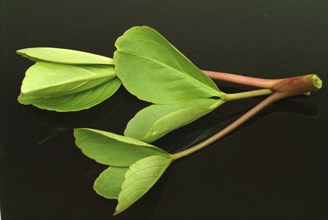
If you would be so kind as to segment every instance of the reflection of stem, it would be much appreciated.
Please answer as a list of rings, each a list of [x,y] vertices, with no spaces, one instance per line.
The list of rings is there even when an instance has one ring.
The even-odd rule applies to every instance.
[[[204,148],[210,144],[214,142],[223,137],[241,125],[255,115],[264,108],[278,100],[283,98],[300,94],[317,90],[321,88],[322,82],[320,78],[314,74],[278,80],[275,84],[271,85],[272,89],[275,92],[254,107],[239,118],[233,122],[225,128],[214,135],[198,144],[197,144],[192,147],[178,153],[172,155],[172,158],[175,160],[189,155]]]

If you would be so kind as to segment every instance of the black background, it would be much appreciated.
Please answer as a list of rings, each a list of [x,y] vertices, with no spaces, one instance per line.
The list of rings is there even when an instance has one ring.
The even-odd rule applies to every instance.
[[[327,1],[138,1],[45,1],[1,1],[1,152],[1,214],[4,219],[206,219],[327,219],[327,36]],[[115,49],[114,42],[125,30],[135,25],[149,25],[161,33],[200,68],[236,73],[265,78],[282,78],[316,72],[324,81],[324,88],[308,97],[300,96],[280,101],[228,136],[200,152],[174,163],[152,190],[130,208],[120,215],[113,217],[116,201],[103,199],[92,190],[93,181],[105,167],[85,157],[75,145],[71,127],[90,127],[122,133],[128,120],[140,109],[149,104],[137,100],[122,88],[112,98],[92,109],[76,113],[59,113],[43,111],[30,106],[21,106],[16,101],[25,70],[33,63],[15,54],[15,50],[28,47],[43,46],[70,48],[105,55],[111,57]],[[250,99],[226,104],[210,114],[193,123],[170,134],[155,143],[171,152],[176,152],[215,132],[260,100]],[[241,91],[243,87],[218,82],[221,89],[228,92]]]

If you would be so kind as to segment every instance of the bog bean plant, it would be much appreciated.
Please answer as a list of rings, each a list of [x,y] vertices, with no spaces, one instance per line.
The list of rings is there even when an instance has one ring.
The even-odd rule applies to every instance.
[[[75,50],[40,47],[17,50],[18,54],[35,62],[26,72],[22,84],[18,102],[25,105],[33,105],[38,108],[58,112],[69,112],[78,111],[90,108],[111,97],[119,88],[122,84],[133,96],[152,104],[137,113],[128,123],[123,135],[89,128],[77,128],[73,130],[76,144],[86,156],[108,166],[94,182],[94,190],[100,195],[109,199],[117,199],[118,203],[114,214],[118,214],[127,209],[145,194],[155,184],[165,171],[174,161],[187,156],[204,148],[232,131],[269,105],[283,98],[312,92],[321,88],[322,82],[318,76],[314,74],[281,79],[263,79],[219,72],[205,71],[199,69],[160,34],[155,30],[146,26],[137,26],[129,29],[115,41],[116,50],[112,58]],[[247,98],[256,96],[267,96],[266,98],[228,126],[209,138],[187,149],[177,153],[171,154],[151,144],[171,131],[188,124],[207,114],[230,101]],[[212,79],[246,85],[259,88],[254,90],[232,94],[221,91]]]

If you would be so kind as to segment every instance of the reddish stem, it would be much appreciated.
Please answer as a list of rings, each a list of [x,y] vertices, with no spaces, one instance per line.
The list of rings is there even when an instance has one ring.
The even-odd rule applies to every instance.
[[[201,70],[211,78],[215,80],[217,80],[246,85],[256,87],[268,89],[272,89],[273,86],[280,81],[282,80],[280,79],[267,79],[251,77],[240,75],[228,73],[212,71],[205,70]]]

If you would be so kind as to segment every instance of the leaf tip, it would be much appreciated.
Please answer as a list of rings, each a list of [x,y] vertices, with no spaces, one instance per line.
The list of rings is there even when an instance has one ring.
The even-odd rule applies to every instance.
[[[82,128],[73,128],[73,137],[74,135],[76,145],[80,148],[79,143],[79,137],[81,136],[79,136],[81,132],[84,132],[82,131],[86,129]]]
[[[121,213],[123,210],[118,210],[116,207],[114,214],[113,212],[113,216],[115,216]]]
[[[17,97],[17,101],[21,104],[22,104],[21,101],[22,97],[22,93],[20,93]]]
[[[118,202],[118,203],[115,209],[115,213],[114,211],[113,216],[115,216],[121,213],[126,210],[126,209],[130,207],[131,206],[125,207],[124,206],[122,207],[119,201]]]
[[[16,54],[17,54],[23,57],[28,58],[28,56],[26,52],[26,49],[18,49],[17,51],[16,49]]]

